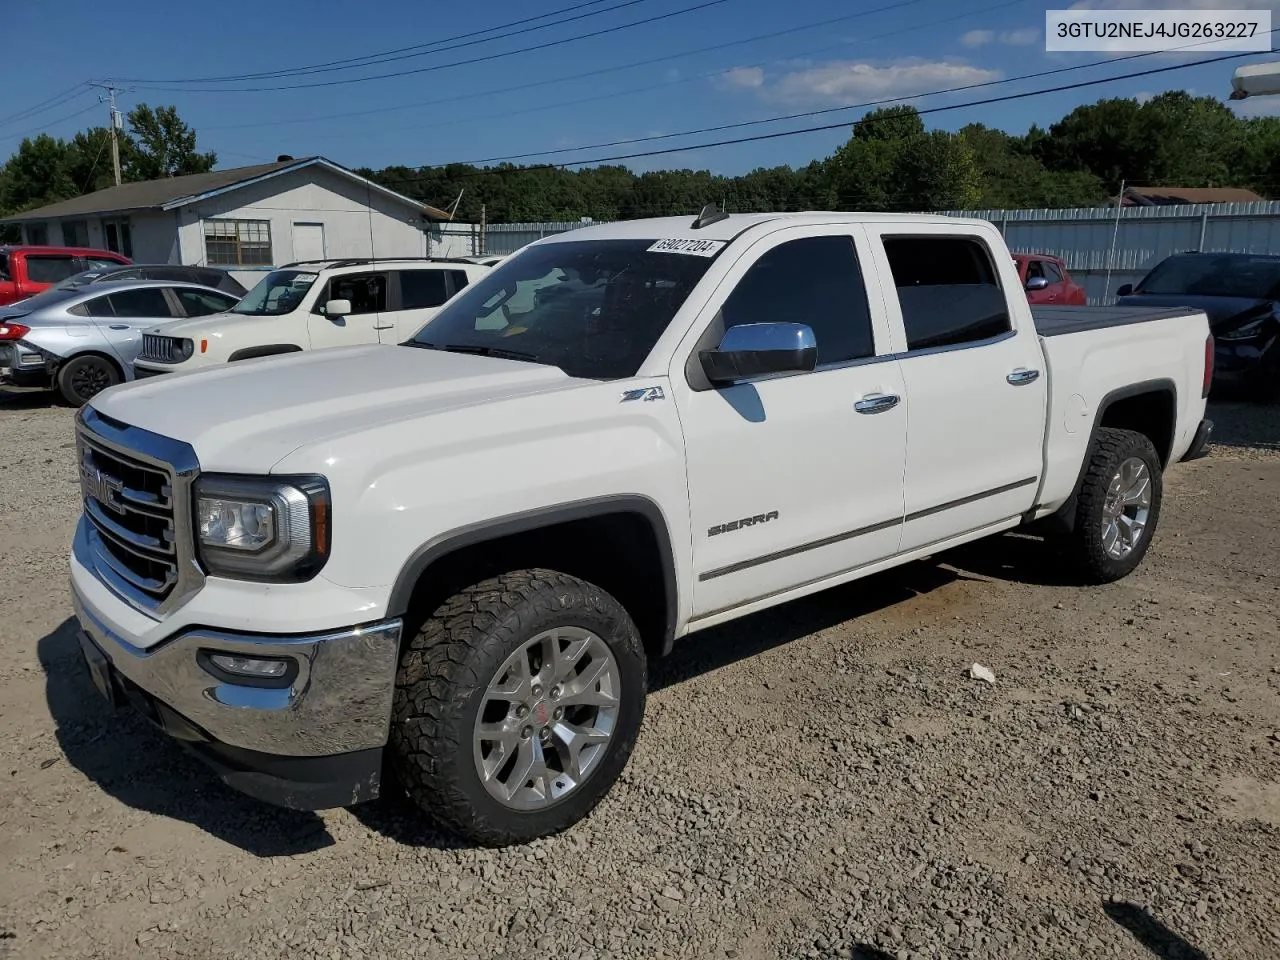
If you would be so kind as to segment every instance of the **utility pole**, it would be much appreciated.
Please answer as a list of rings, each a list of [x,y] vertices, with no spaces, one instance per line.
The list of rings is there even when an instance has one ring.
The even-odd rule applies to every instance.
[[[114,85],[107,83],[105,84],[93,84],[107,90],[107,97],[100,97],[100,102],[107,102],[109,106],[109,134],[111,142],[113,169],[115,185],[119,186],[122,182],[118,132],[122,127],[122,119],[116,105],[116,96],[118,89]]]

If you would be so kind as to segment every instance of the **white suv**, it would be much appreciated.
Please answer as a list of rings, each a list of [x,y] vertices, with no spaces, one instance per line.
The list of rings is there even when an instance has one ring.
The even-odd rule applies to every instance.
[[[451,296],[490,270],[490,266],[462,259],[350,260],[291,263],[266,275],[231,311],[155,328],[144,333],[142,352],[133,367],[137,378],[304,350],[378,343],[401,343],[418,331]]]

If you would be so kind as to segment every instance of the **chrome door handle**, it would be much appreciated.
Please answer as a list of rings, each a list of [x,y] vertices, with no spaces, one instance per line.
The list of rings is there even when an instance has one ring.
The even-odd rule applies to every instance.
[[[1033,382],[1039,378],[1040,374],[1040,370],[1028,369],[1018,369],[1007,375],[1006,379],[1009,384],[1014,385],[1024,385]]]
[[[858,413],[869,414],[883,412],[893,408],[900,402],[900,397],[896,395],[887,395],[881,394],[869,396],[855,402],[854,408]]]

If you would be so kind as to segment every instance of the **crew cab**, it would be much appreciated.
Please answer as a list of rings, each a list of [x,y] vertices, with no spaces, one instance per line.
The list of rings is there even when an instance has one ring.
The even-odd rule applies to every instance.
[[[466,259],[428,259],[414,260],[357,260],[298,262],[269,273],[228,312],[151,330],[144,334],[141,354],[134,364],[134,375],[139,378],[174,372],[187,372],[213,365],[307,350],[378,343],[399,343],[411,336],[451,297],[490,269]]]
[[[128,265],[132,262],[123,255],[110,251],[76,247],[30,246],[0,246],[0,306],[11,304],[35,295],[57,283],[83,271],[120,265]]]
[[[76,429],[85,507],[71,546],[71,582],[89,674],[109,699],[130,701],[242,791],[291,807],[325,807],[369,800],[394,781],[423,809],[476,843],[502,845],[556,833],[585,816],[617,780],[635,743],[645,705],[647,664],[687,636],[753,612],[1034,522],[1066,539],[1085,582],[1112,582],[1137,568],[1157,531],[1165,469],[1206,452],[1211,424],[1204,419],[1212,340],[1199,310],[1049,308],[1033,314],[1000,232],[988,222],[939,216],[829,213],[726,215],[707,209],[701,215],[590,226],[530,244],[463,291],[402,345],[311,352],[109,388],[83,408]]]

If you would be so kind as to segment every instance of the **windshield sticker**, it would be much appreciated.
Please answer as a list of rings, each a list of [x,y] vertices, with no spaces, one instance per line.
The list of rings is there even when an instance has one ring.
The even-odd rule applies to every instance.
[[[724,247],[727,241],[717,240],[666,238],[656,242],[648,248],[646,252],[674,253],[705,257],[713,257]]]

